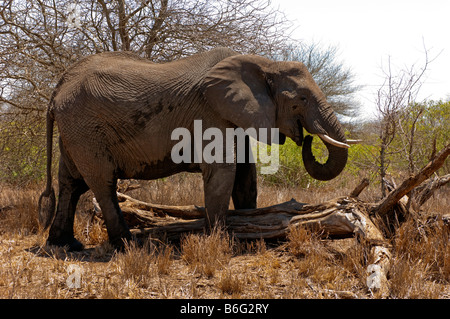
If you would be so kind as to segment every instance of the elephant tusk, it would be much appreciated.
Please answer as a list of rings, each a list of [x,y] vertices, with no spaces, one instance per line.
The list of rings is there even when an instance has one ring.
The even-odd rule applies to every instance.
[[[342,148],[348,148],[351,147],[347,144],[342,142],[337,141],[333,139],[327,135],[323,134],[318,134],[319,137],[324,141],[332,145]]]
[[[353,140],[349,139],[351,140],[346,140],[346,143],[349,144],[358,144],[363,142],[364,141],[359,139],[357,140]]]

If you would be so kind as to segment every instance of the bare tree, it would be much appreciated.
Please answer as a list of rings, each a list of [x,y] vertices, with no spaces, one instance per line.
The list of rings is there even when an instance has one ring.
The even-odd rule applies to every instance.
[[[292,42],[277,54],[274,58],[286,61],[299,61],[304,63],[325,95],[336,113],[347,116],[356,116],[359,106],[355,100],[353,95],[361,88],[355,82],[355,77],[350,68],[346,67],[343,62],[338,60],[338,47],[333,46],[323,47],[316,43],[306,43]]]
[[[423,82],[423,77],[429,65],[430,61],[428,57],[428,53],[425,49],[425,59],[423,65],[418,68],[414,65],[410,68],[401,70],[398,74],[394,74],[390,57],[389,57],[386,69],[383,69],[385,76],[384,82],[377,93],[377,99],[376,103],[379,115],[379,138],[380,148],[378,160],[379,160],[379,172],[381,180],[381,193],[384,198],[387,190],[386,183],[386,178],[387,170],[390,164],[389,155],[393,152],[397,152],[400,150],[390,150],[390,146],[394,139],[399,133],[400,123],[405,110],[415,102]],[[410,161],[409,167],[412,174],[414,167],[411,156],[414,146],[414,134],[415,126],[413,125],[409,133],[409,137],[405,142],[405,149]],[[419,110],[415,116],[414,125],[421,114]]]
[[[285,35],[289,27],[283,15],[270,7],[270,2],[263,0],[180,0],[176,1],[162,0],[136,0],[130,1],[80,0],[76,2],[65,0],[46,0],[32,1],[8,0],[0,7],[0,35],[1,53],[0,66],[2,73],[1,84],[9,90],[2,90],[1,101],[16,107],[21,106],[11,98],[15,92],[28,87],[44,102],[48,100],[56,76],[65,70],[69,64],[83,55],[106,51],[131,50],[154,61],[169,61],[218,46],[227,46],[244,53],[266,54],[279,49],[286,39]]]
[[[120,0],[107,3],[103,0],[98,0],[96,5],[89,10],[96,15],[82,28],[86,31],[93,29],[90,33],[98,35],[108,50],[132,50],[140,53],[152,60],[171,60],[216,46],[226,46],[242,52],[253,53],[266,53],[278,48],[281,44],[288,26],[283,14],[271,7],[270,1],[260,0],[215,0],[211,1],[197,0],[180,0],[176,1],[160,0],[143,0],[126,1]]]
[[[0,3],[0,158],[0,171],[9,176],[22,174],[26,170],[38,172],[41,163],[32,162],[41,157],[39,151],[44,142],[43,115],[56,82],[67,67],[82,56],[105,51],[131,50],[153,61],[168,61],[220,46],[226,46],[243,53],[269,54],[283,46],[288,36],[290,26],[282,13],[272,8],[269,0],[76,0],[38,0],[34,1],[6,0]],[[18,165],[22,158],[28,159]]]

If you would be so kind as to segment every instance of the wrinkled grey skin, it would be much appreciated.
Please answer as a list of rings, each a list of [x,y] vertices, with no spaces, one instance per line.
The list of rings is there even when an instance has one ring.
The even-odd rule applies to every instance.
[[[45,226],[51,225],[47,243],[63,246],[67,244],[72,251],[84,248],[74,237],[73,224],[77,200],[88,189],[92,190],[103,212],[110,242],[119,247],[131,236],[118,204],[116,193],[116,179],[156,179],[184,171],[203,173],[207,227],[224,220],[231,196],[236,208],[256,208],[256,166],[252,163],[175,164],[171,158],[171,149],[178,141],[171,141],[171,133],[175,128],[184,127],[193,130],[193,120],[203,120],[203,128],[216,127],[224,131],[228,127],[280,128],[281,137],[288,136],[303,148],[303,156],[308,172],[315,178],[326,180],[336,177],[343,169],[347,160],[347,150],[326,144],[330,154],[326,164],[317,163],[312,155],[310,138],[303,141],[302,127],[312,134],[325,134],[338,141],[345,142],[344,131],[322,93],[303,64],[296,62],[275,62],[259,56],[241,55],[229,49],[220,48],[167,64],[155,64],[129,53],[105,53],[89,56],[72,66],[63,76],[56,88],[49,106],[47,122],[48,146],[48,177],[47,188],[40,198],[40,202],[47,197],[54,198],[51,182],[51,137],[55,120],[60,131],[59,199],[55,214],[52,210],[55,204],[50,202],[49,212],[42,212]]]

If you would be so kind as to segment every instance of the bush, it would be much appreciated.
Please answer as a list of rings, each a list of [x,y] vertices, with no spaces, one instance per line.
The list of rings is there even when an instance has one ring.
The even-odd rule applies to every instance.
[[[31,123],[25,119],[19,120],[6,120],[0,121],[0,180],[4,182],[19,184],[25,184],[42,180],[45,176],[46,159],[45,158],[45,134],[42,134],[43,126],[45,127],[45,118],[41,121],[37,120]]]
[[[286,138],[286,143],[279,146],[279,167],[277,172],[273,174],[262,175],[262,179],[266,182],[273,185],[292,186],[298,186],[308,188],[311,186],[320,186],[325,182],[318,181],[312,178],[306,171],[304,167],[301,153],[302,149],[293,141],[289,138]],[[325,145],[315,138],[312,144],[312,151],[317,160],[324,162],[327,157],[327,151]],[[268,152],[271,152],[269,145],[268,147]],[[258,165],[262,165],[259,162]]]
[[[296,145],[297,144],[288,137],[285,144],[279,146],[279,155],[280,165],[278,171],[274,174],[266,175],[262,175],[263,181],[273,185],[292,186],[307,188],[324,186],[327,182],[315,180],[307,173],[302,160],[302,148]],[[363,143],[350,146],[348,160],[345,170],[352,176],[359,177],[362,171],[371,171],[376,173],[376,163],[374,166],[374,156],[376,156],[378,149],[376,146]],[[312,145],[312,151],[317,160],[322,163],[326,161],[328,156],[328,152],[324,143],[319,138],[314,137]],[[305,135],[309,133],[304,132]]]

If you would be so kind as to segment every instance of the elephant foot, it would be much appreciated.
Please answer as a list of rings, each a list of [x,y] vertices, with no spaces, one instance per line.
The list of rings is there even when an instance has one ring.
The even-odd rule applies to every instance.
[[[67,247],[67,250],[71,252],[76,251],[81,251],[84,249],[84,245],[76,239],[73,237],[62,237],[60,238],[54,239],[50,239],[50,237],[47,241],[47,245],[52,245],[60,247]]]
[[[216,219],[213,221],[211,221],[207,218],[205,218],[205,224],[204,228],[205,230],[205,234],[210,235],[215,232],[219,230],[224,230],[228,227],[225,226],[227,225],[225,216],[221,216],[220,218]]]
[[[116,250],[120,251],[124,251],[125,247],[126,247],[127,243],[130,243],[130,241],[134,241],[139,247],[141,243],[139,240],[133,236],[132,236],[130,232],[129,233],[124,235],[125,236],[111,237],[110,236],[109,242]]]

